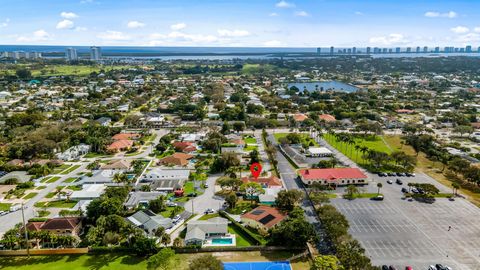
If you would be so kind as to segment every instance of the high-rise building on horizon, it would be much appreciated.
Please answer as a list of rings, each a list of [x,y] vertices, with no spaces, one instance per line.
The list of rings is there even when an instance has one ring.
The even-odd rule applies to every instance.
[[[317,54],[321,54],[321,49],[319,46],[316,50]]]
[[[406,50],[407,53],[411,53],[411,47],[407,47]]]
[[[401,52],[401,48],[400,47],[396,47],[395,51],[396,53],[400,53]]]
[[[434,51],[435,53],[439,53],[440,51],[440,47],[435,47]]]
[[[472,46],[471,45],[467,45],[465,49],[465,52],[470,53],[472,52]]]
[[[371,54],[371,47],[367,47],[366,50],[366,54]],[[480,47],[479,46],[479,48],[480,48]]]
[[[420,53],[421,51],[421,50],[420,46],[417,46],[416,49],[416,53]]]
[[[101,60],[102,56],[101,52],[101,48],[99,47],[94,46],[90,47],[90,59],[94,61],[96,61]]]
[[[424,53],[428,53],[428,46],[424,46],[423,51]]]
[[[67,61],[74,61],[78,60],[77,50],[75,48],[69,47],[71,48],[67,48],[65,53],[65,57]]]
[[[332,45],[330,48],[330,54],[333,55],[334,53],[334,48]]]
[[[358,48],[354,47],[352,49],[352,54],[356,54],[357,53],[357,49]]]

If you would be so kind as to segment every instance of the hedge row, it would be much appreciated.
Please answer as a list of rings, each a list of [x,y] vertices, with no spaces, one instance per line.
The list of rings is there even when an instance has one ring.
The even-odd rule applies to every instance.
[[[229,220],[232,224],[232,226],[236,226],[239,230],[243,232],[244,234],[243,236],[247,238],[247,240],[251,242],[255,245],[262,245],[262,240],[258,238],[258,236],[254,234],[247,229],[228,215],[226,212],[220,210],[219,215]]]

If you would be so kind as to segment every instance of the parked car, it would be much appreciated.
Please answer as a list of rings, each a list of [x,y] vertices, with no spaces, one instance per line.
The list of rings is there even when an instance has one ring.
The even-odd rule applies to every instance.
[[[171,201],[167,201],[166,204],[168,207],[174,207],[178,205],[177,203]]]
[[[393,184],[393,181],[391,180],[387,180],[388,185],[389,184]]]
[[[437,270],[437,269],[434,265],[430,265],[428,269],[429,270]]]
[[[413,175],[415,174],[409,173],[407,171],[406,176],[411,177],[415,176]]]
[[[205,210],[204,213],[205,214],[211,214],[215,212],[213,209],[209,208]]]
[[[181,218],[181,216],[180,215],[176,215],[176,216],[172,218],[172,221],[174,224],[178,222]]]
[[[204,188],[208,188],[209,186],[206,182],[204,185]]]
[[[418,189],[414,187],[411,189],[413,193],[419,193]]]
[[[396,175],[397,176],[401,177],[406,176],[405,173],[397,172]]]
[[[371,198],[372,200],[381,201],[385,198],[384,197],[383,195],[378,195],[376,196]]]
[[[408,189],[404,187],[400,190],[404,193],[408,193]]]
[[[389,270],[396,270],[396,268],[394,266],[390,265],[389,268]]]
[[[396,181],[397,184],[402,185],[403,183],[401,180],[397,178]]]
[[[396,176],[396,174],[391,172],[387,173],[388,176]]]
[[[388,270],[388,266],[386,265],[382,265],[382,270]]]
[[[197,197],[197,193],[193,192],[188,194],[187,193],[187,197]]]
[[[381,172],[377,174],[381,177],[384,177],[389,176],[385,173]]]
[[[407,266],[406,265],[405,270],[412,270],[414,269],[410,266]]]

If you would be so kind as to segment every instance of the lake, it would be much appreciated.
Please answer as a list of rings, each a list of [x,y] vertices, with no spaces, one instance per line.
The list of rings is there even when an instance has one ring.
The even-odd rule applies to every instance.
[[[360,88],[357,87],[349,84],[337,81],[315,81],[313,82],[302,82],[290,83],[288,84],[288,88],[289,90],[292,86],[296,86],[300,91],[306,90],[305,89],[310,92],[318,91],[322,92],[327,91],[335,91],[351,93],[353,92],[357,92]]]

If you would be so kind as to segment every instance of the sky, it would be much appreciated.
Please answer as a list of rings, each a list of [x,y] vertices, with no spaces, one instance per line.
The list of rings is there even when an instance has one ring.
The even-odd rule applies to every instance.
[[[155,46],[211,46],[234,47],[319,47],[376,46],[387,47],[428,46],[480,46],[480,1],[474,0],[401,0],[205,0],[0,0],[0,45],[40,45]]]

